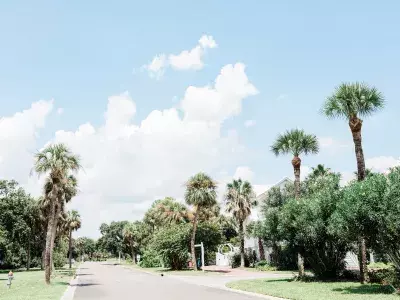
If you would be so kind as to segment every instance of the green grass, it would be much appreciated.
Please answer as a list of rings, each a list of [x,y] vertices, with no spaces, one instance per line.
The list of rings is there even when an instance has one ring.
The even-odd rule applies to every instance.
[[[7,273],[0,273],[0,299],[13,300],[59,300],[65,291],[72,277],[75,273],[75,269],[68,270],[70,269],[65,269],[56,270],[55,277],[53,277],[49,286],[45,284],[44,277],[44,271],[35,269],[30,271],[18,272],[14,272],[14,278],[10,289],[8,289],[6,284],[8,278]]]
[[[154,273],[159,274],[163,273],[164,274],[170,275],[189,276],[204,276],[223,275],[224,273],[217,272],[213,271],[208,271],[202,272],[204,271],[185,270],[175,271],[177,270],[172,270],[165,268],[160,268],[162,267],[156,268],[143,268],[137,265],[127,264],[124,265],[140,270]]]
[[[232,282],[226,285],[230,288],[267,295],[290,299],[297,300],[318,300],[322,299],[327,300],[391,300],[399,300],[400,296],[393,294],[393,289],[388,286],[383,286],[375,284],[362,285],[354,282],[312,282],[308,283],[302,282],[292,282],[287,279],[279,279],[275,280],[267,279],[258,279],[256,280],[248,280]]]

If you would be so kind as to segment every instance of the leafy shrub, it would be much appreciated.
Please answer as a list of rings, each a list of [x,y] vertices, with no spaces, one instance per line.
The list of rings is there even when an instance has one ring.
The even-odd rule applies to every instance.
[[[259,267],[269,265],[268,261],[264,260],[262,260],[260,261],[255,263],[255,267]]]
[[[54,267],[57,268],[61,268],[65,266],[66,262],[66,256],[62,253],[56,251],[54,252],[53,253],[53,259]]]
[[[146,250],[145,250],[142,256],[139,264],[141,267],[148,268],[161,267],[161,263],[156,251],[154,249],[150,248]]]
[[[268,264],[267,265],[257,266],[256,267],[257,270],[260,271],[276,271],[277,269],[277,268]]]
[[[337,204],[343,196],[343,192],[340,188],[340,175],[332,174],[328,176],[319,177],[308,184],[308,189],[304,197],[299,201],[296,199],[289,200],[283,207],[281,225],[282,231],[286,241],[290,241],[296,246],[296,250],[304,257],[316,277],[323,280],[338,278],[345,268],[344,258],[347,252],[352,249],[349,241],[343,238],[340,231],[335,230],[336,219],[331,220],[336,211]]]
[[[188,260],[188,241],[189,233],[185,225],[178,225],[164,228],[157,232],[154,238],[151,246],[156,252],[163,262],[165,267],[169,267],[174,270],[180,270],[184,268]]]
[[[253,254],[252,251],[248,251],[246,250],[244,254],[245,258],[245,267],[247,267],[254,266],[255,262],[255,259]],[[235,268],[240,267],[241,263],[241,256],[240,252],[236,252],[230,259],[230,264],[232,268]]]

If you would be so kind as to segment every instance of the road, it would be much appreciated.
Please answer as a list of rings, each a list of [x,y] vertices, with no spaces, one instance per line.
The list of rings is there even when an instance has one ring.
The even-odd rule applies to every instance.
[[[104,263],[84,263],[78,273],[78,282],[73,300],[84,300],[88,299],[109,300],[139,299],[150,300],[185,300],[189,299],[194,300],[212,300],[216,299],[221,300],[253,300],[261,298],[241,294],[217,288],[207,287],[189,283],[169,276],[163,276],[144,273],[140,271]]]

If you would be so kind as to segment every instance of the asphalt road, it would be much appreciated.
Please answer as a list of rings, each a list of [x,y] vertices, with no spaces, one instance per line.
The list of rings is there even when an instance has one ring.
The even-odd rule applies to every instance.
[[[230,291],[209,287],[205,287],[185,282],[169,276],[152,275],[135,270],[128,269],[110,264],[100,263],[85,263],[80,269],[78,276],[78,282],[73,300],[95,299],[102,300],[116,300],[133,299],[156,300],[185,300],[189,299],[194,300],[214,300],[253,300],[261,298],[235,293]]]

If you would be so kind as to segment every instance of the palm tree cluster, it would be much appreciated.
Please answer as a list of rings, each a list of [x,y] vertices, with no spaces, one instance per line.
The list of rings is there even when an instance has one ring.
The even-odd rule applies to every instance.
[[[357,177],[359,181],[365,180],[366,175],[365,162],[362,144],[362,136],[361,132],[362,128],[363,120],[361,119],[371,115],[384,107],[384,97],[377,89],[366,84],[357,82],[355,83],[344,83],[337,87],[332,95],[327,98],[322,108],[322,113],[329,118],[341,118],[347,120],[353,139],[357,165]],[[300,200],[301,193],[300,188],[300,181],[301,155],[313,154],[317,154],[319,150],[318,140],[316,136],[311,134],[306,134],[303,130],[297,129],[292,129],[278,136],[275,142],[271,147],[271,151],[276,155],[291,154],[295,180],[295,195],[296,199]],[[359,251],[361,282],[364,283],[368,281],[366,250],[366,246],[364,236],[359,236]],[[330,170],[325,169],[323,165],[318,165],[312,172],[311,176],[317,177],[321,175],[329,174]],[[298,255],[299,276],[304,276],[304,268],[302,256]]]
[[[43,196],[41,201],[42,205],[42,212],[45,222],[44,227],[47,231],[45,243],[45,253],[44,257],[45,271],[45,281],[49,285],[51,276],[53,263],[52,259],[53,255],[54,244],[57,234],[57,229],[61,230],[67,226],[70,233],[70,245],[72,242],[72,231],[80,227],[79,214],[71,212],[65,219],[65,206],[77,193],[77,180],[72,173],[76,173],[81,168],[78,156],[74,155],[64,144],[55,144],[48,146],[35,155],[35,160],[34,171],[39,175],[46,175],[46,178],[43,190]],[[64,221],[69,225],[62,226]]]

